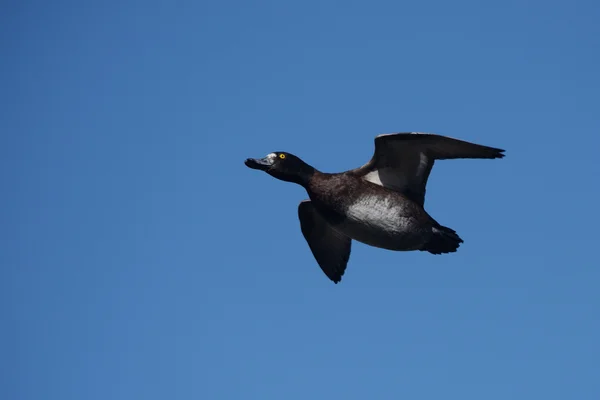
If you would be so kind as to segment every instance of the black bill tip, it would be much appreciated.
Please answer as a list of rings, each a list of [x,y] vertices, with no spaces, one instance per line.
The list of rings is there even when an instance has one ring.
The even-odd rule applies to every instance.
[[[272,166],[272,161],[266,158],[260,159],[247,158],[244,163],[248,167],[254,169],[266,171],[267,170]]]

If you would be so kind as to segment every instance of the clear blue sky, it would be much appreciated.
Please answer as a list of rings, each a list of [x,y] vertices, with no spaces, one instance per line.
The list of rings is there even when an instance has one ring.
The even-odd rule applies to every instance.
[[[600,108],[600,4],[596,1],[408,1],[272,1],[96,1],[5,1],[0,16],[0,47],[1,313],[0,398],[9,400],[206,399],[557,399],[600,399],[599,192]],[[242,161],[278,150],[293,152],[323,171],[341,171],[361,165],[371,157],[375,134],[414,130],[438,133],[507,149],[505,160],[438,161],[429,182],[426,208],[438,221],[456,230],[465,241],[458,253],[442,256],[391,252],[355,243],[344,281],[336,286],[321,273],[302,237],[296,207],[306,196],[302,189],[246,168]]]

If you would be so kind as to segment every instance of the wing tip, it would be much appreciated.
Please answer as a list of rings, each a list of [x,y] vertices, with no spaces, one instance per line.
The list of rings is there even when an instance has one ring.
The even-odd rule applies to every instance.
[[[336,270],[329,274],[326,274],[331,281],[336,285],[341,282],[343,276],[345,272],[345,268],[340,271],[341,270]]]

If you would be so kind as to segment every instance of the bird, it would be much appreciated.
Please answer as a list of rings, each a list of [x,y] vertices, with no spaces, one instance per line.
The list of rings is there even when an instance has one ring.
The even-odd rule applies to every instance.
[[[301,232],[322,272],[335,284],[340,282],[347,268],[353,240],[378,248],[396,251],[423,251],[438,255],[456,252],[463,240],[453,229],[443,226],[425,211],[424,206],[427,181],[436,160],[469,158],[474,159],[490,159],[503,158],[505,150],[473,143],[450,137],[432,133],[414,132],[401,132],[377,135],[374,140],[374,153],[367,163],[358,168],[336,173],[321,172],[292,153],[281,151],[272,152],[259,159],[247,158],[244,163],[249,168],[262,171],[279,180],[300,185],[306,190],[309,198],[301,201],[298,207],[298,215]]]

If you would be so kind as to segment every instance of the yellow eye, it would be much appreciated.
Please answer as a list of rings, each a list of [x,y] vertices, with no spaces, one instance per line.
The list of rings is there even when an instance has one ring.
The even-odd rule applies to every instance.
[[[279,155],[280,160],[281,159],[285,159],[286,157],[286,155],[282,153]]]

